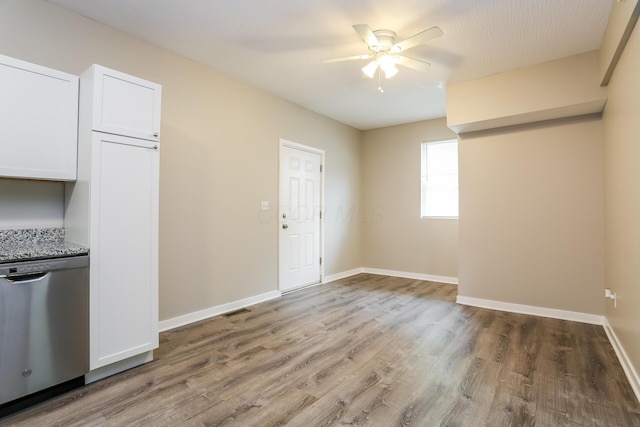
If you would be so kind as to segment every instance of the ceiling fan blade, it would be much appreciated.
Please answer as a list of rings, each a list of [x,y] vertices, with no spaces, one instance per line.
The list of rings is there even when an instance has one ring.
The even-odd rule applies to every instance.
[[[365,55],[357,55],[342,57],[332,58],[321,60],[322,63],[329,63],[345,61],[354,60],[363,60],[372,58],[375,55],[369,54]]]
[[[365,24],[354,24],[353,27],[370,49],[375,50],[374,47],[380,48],[380,43],[375,35],[369,26]]]
[[[431,65],[430,63],[425,61],[412,58],[404,56],[395,56],[394,58],[398,61],[396,63],[418,71],[424,71],[428,69]]]
[[[414,35],[400,42],[395,44],[391,49],[392,52],[401,52],[409,49],[418,45],[426,43],[430,41],[443,35],[442,31],[439,27],[435,26]]]

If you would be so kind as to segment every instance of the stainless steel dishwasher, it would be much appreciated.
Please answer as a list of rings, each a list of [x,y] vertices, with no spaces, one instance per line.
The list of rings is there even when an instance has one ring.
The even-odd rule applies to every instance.
[[[60,384],[83,376],[89,369],[89,256],[75,256],[71,257],[16,262],[0,264],[0,405]]]

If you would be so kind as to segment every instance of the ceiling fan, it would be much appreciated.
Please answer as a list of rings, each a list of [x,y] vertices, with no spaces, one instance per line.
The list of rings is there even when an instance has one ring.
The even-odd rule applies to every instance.
[[[328,63],[352,60],[361,60],[374,59],[361,69],[368,77],[373,78],[379,67],[384,72],[387,79],[393,77],[398,71],[396,65],[402,65],[422,72],[432,64],[425,61],[405,56],[403,52],[416,46],[430,41],[443,35],[442,31],[439,27],[435,26],[414,35],[408,38],[396,43],[396,33],[390,30],[382,29],[372,31],[368,25],[364,24],[357,24],[352,26],[367,45],[369,50],[368,54],[326,59],[320,62]]]

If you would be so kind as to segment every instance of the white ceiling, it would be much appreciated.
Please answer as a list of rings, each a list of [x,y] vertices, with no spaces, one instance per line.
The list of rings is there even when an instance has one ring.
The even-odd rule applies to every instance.
[[[68,9],[209,66],[321,114],[363,130],[445,116],[445,85],[477,78],[523,66],[593,50],[599,48],[613,0],[263,0],[48,0]],[[352,24],[367,24],[374,30],[383,28],[395,31],[401,40],[435,25],[443,30],[444,36],[425,45],[408,50],[406,55],[430,61],[432,65],[425,73],[399,66],[399,73],[390,80],[381,79],[384,93],[378,92],[378,78],[368,79],[360,70],[368,61],[320,63],[321,59],[367,53],[367,47],[352,28]]]

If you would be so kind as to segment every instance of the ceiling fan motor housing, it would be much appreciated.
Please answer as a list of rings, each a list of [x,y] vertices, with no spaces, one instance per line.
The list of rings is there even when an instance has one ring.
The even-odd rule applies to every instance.
[[[378,40],[379,45],[375,46],[370,46],[371,50],[375,52],[389,52],[394,44],[397,36],[394,31],[383,29],[373,31],[373,33]]]

